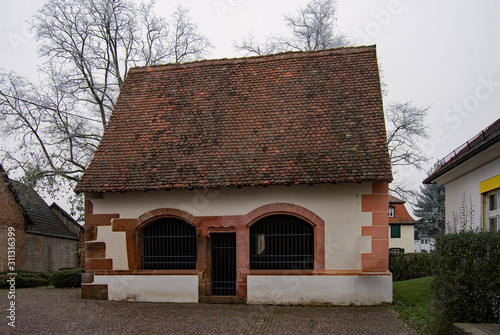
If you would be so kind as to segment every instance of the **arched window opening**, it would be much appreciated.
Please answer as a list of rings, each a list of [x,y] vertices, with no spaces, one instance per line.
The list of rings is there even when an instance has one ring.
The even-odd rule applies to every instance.
[[[288,215],[271,215],[259,221],[250,227],[251,269],[314,269],[314,228],[307,222],[299,218]]]
[[[143,269],[196,269],[196,254],[197,249],[196,242],[196,228],[190,224],[182,220],[174,218],[164,218],[150,224],[143,229],[142,240],[142,254],[141,261]]]

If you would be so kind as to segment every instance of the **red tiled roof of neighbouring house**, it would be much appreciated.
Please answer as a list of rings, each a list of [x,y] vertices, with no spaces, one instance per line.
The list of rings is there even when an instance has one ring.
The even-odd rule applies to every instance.
[[[389,195],[389,205],[393,206],[395,208],[394,211],[394,217],[389,217],[389,224],[414,224],[418,222],[410,216],[405,206],[406,201],[403,200],[398,198],[391,195]]]
[[[226,59],[148,67],[134,68],[129,71],[109,123],[93,159],[76,188],[76,192],[138,191],[168,189],[214,188],[238,186],[376,181],[391,181],[392,177],[387,148],[382,100],[375,46],[333,49],[313,52],[293,52],[267,56],[233,59]]]
[[[404,204],[406,201],[403,200],[394,196],[390,195],[389,196],[389,203],[394,204]]]

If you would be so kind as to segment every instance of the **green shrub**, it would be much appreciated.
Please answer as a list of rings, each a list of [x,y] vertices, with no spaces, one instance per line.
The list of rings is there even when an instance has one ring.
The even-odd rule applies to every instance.
[[[47,286],[51,284],[48,279],[44,273],[41,273],[23,270],[16,271],[17,275],[15,277],[15,285],[16,289],[19,288],[30,288],[34,287]],[[7,281],[12,276],[9,276],[5,273],[0,273],[0,288],[5,289],[10,287],[10,285]]]
[[[16,288],[29,288],[45,286],[51,285],[50,284],[49,280],[39,275],[33,275],[27,276],[23,275],[16,278]]]
[[[41,277],[46,279],[46,280],[50,282],[50,277],[52,273],[53,272],[40,272],[42,273],[38,273]]]
[[[389,255],[389,269],[392,273],[394,281],[402,281],[430,276],[432,273],[432,254],[426,253],[391,253]]]
[[[436,319],[435,329],[441,334],[451,333],[451,326],[454,322],[477,323],[499,323],[500,319],[500,234],[485,232],[476,233],[472,232],[463,232],[458,234],[446,235],[438,238],[436,246],[434,278],[432,285],[434,296],[433,308]]]
[[[59,270],[53,273],[50,277],[50,281],[54,287],[58,288],[75,287],[81,287],[81,275],[86,270],[79,268],[69,269]]]

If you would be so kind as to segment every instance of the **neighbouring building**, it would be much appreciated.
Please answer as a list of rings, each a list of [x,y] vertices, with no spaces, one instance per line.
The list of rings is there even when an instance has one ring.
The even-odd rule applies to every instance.
[[[68,229],[65,225],[52,211],[42,198],[31,188],[22,183],[8,178],[7,174],[0,164],[0,245],[4,252],[0,253],[1,263],[1,271],[29,270],[41,272],[54,271],[64,267],[77,267],[79,263],[78,254],[78,248],[79,238]]]
[[[414,242],[414,248],[415,252],[420,253],[428,253],[433,252],[435,251],[435,247],[436,239],[424,233],[420,233],[417,237]]]
[[[74,235],[79,237],[81,243],[83,248],[84,239],[85,235],[84,233],[85,231],[84,226],[80,225],[75,219],[62,208],[54,202],[50,206],[50,208],[59,218]]]
[[[78,267],[82,268],[85,266],[84,261],[84,253],[85,231],[84,226],[80,225],[75,219],[62,208],[54,202],[50,206],[50,208],[59,218],[73,234],[79,238],[79,243],[77,248],[78,252],[78,257],[79,261],[78,263]]]
[[[147,301],[195,302],[378,304],[392,302],[392,277],[388,269],[389,238],[388,231],[388,184],[392,179],[388,152],[376,49],[371,46],[307,52],[294,52],[250,58],[213,60],[135,68],[130,70],[95,156],[75,189],[86,197],[86,272],[83,276],[82,296],[87,298]]]
[[[500,118],[488,127],[459,147],[443,159],[441,167],[424,180],[424,183],[436,183],[445,186],[446,198],[445,202],[446,212],[445,216],[446,222],[446,233],[453,233],[463,230],[470,230],[499,231],[500,218]]]
[[[389,249],[393,252],[406,253],[414,251],[414,226],[417,221],[410,216],[405,206],[405,201],[394,196],[390,195],[389,198]]]

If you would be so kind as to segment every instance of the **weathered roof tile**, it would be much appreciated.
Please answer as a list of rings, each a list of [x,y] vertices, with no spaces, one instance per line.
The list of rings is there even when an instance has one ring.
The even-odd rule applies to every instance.
[[[321,183],[356,181],[390,181],[392,177],[387,150],[383,110],[375,46],[325,50],[317,52],[297,52],[251,58],[215,60],[130,69],[104,135],[95,156],[76,188],[76,192],[101,192],[170,189],[211,188],[254,185]]]

